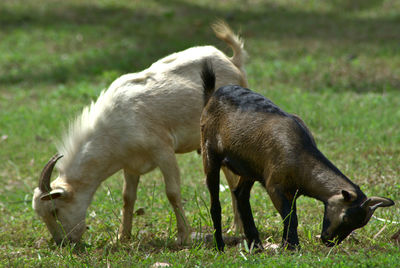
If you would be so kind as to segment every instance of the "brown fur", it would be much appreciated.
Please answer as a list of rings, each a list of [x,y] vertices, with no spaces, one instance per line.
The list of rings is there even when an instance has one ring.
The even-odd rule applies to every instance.
[[[370,210],[371,205],[381,202],[380,206],[389,206],[395,204],[389,199],[373,197],[374,201],[367,206],[360,206],[367,198],[357,185],[353,183],[334,166],[318,149],[311,133],[303,121],[296,115],[286,113],[270,101],[260,95],[238,86],[225,86],[217,90],[206,103],[201,119],[201,140],[204,168],[211,197],[211,212],[214,223],[216,239],[218,248],[222,250],[224,245],[220,233],[220,206],[218,198],[218,192],[214,189],[219,183],[219,170],[223,165],[241,177],[235,191],[239,213],[243,222],[247,239],[260,248],[261,244],[252,216],[249,199],[251,188],[255,181],[259,181],[266,189],[274,205],[282,217],[284,224],[283,245],[296,248],[299,244],[297,231],[296,199],[301,195],[306,195],[315,198],[325,203],[325,214],[322,238],[330,246],[330,240],[336,238],[338,243],[346,237],[349,232],[366,224],[372,214]],[[209,67],[206,63],[203,70],[202,77],[212,81]],[[348,214],[358,219],[344,223],[344,216]],[[206,81],[203,85],[211,85],[210,81]],[[204,90],[209,92],[210,88]]]

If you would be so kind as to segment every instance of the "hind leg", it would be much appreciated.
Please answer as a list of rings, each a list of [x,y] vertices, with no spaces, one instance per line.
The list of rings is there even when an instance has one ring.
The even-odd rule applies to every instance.
[[[132,224],[133,212],[135,203],[137,196],[137,188],[139,181],[139,176],[134,174],[129,173],[127,170],[124,170],[124,175],[123,198],[122,220],[119,233],[119,239],[123,241],[130,239],[131,235]]]
[[[174,211],[176,217],[177,223],[178,234],[177,240],[178,244],[186,244],[190,242],[189,240],[190,226],[186,218],[183,208],[181,199],[180,184],[180,174],[175,155],[173,150],[159,153],[158,163],[157,163],[163,175],[165,183],[166,194],[169,201]]]
[[[223,251],[225,244],[222,237],[221,212],[221,207],[219,197],[220,176],[220,172],[221,164],[219,160],[208,152],[206,152],[206,157],[203,156],[204,169],[206,174],[206,181],[210,196],[211,205],[210,206],[210,213],[212,218],[214,229],[214,236],[216,243],[218,251]]]
[[[237,200],[238,208],[243,224],[244,232],[249,244],[250,245],[254,245],[255,248],[262,249],[262,244],[259,237],[259,233],[255,225],[250,203],[250,192],[254,182],[253,180],[241,177],[238,185],[234,192],[236,196]]]
[[[232,201],[232,205],[234,216],[234,222],[230,230],[234,230],[237,235],[243,231],[243,227],[237,207],[237,200],[234,191],[237,186],[239,180],[239,176],[236,175],[226,167],[222,167],[222,169],[227,180],[230,189]]]

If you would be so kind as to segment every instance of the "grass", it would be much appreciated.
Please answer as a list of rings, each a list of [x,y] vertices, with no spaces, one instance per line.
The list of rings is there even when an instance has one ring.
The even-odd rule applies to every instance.
[[[311,129],[321,150],[368,195],[382,195],[398,201],[400,197],[400,134],[399,130],[400,112],[398,105],[400,101],[400,4],[395,0],[314,1],[278,0],[217,1],[201,0],[142,1],[90,0],[83,1],[33,0],[3,0],[0,5],[0,183],[0,266],[150,266],[158,262],[181,266],[321,266],[325,267],[376,266],[395,267],[400,261],[399,245],[390,240],[390,236],[399,229],[399,225],[374,219],[338,247],[326,249],[315,236],[320,233],[324,206],[313,199],[301,197],[298,202],[299,233],[302,249],[295,253],[268,250],[260,254],[248,254],[244,244],[229,246],[224,254],[217,254],[210,243],[198,244],[183,248],[174,245],[176,230],[175,218],[164,193],[164,184],[159,170],[141,177],[136,208],[144,208],[145,214],[134,218],[133,237],[131,243],[121,244],[117,239],[121,205],[122,174],[118,173],[100,185],[86,217],[91,229],[85,233],[82,244],[72,247],[58,248],[52,243],[47,229],[31,209],[32,189],[37,186],[38,177],[43,165],[55,151],[54,141],[61,136],[69,121],[73,118],[119,75],[144,69],[157,59],[169,54],[195,45],[212,44],[230,53],[226,46],[215,38],[208,25],[217,18],[224,18],[235,30],[241,29],[250,58],[246,68],[251,88],[267,96],[287,111],[300,115]],[[211,232],[211,220],[208,212],[209,196],[204,182],[200,155],[191,153],[178,156],[182,178],[182,193],[188,218],[194,230]],[[256,224],[264,241],[279,243],[283,227],[280,218],[263,189],[256,184],[251,198]],[[221,193],[224,229],[228,229],[232,219],[230,195],[227,189]],[[400,223],[400,209],[397,205],[387,209],[378,209],[375,216]]]

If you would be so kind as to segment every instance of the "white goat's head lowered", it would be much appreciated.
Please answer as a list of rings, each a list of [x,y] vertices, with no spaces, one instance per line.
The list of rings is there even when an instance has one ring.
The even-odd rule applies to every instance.
[[[62,180],[56,179],[53,183],[53,189],[50,185],[51,174],[57,161],[62,157],[62,155],[56,154],[51,158],[42,171],[39,181],[39,186],[34,191],[33,201],[32,206],[37,213],[45,223],[56,243],[61,245],[66,239],[70,242],[78,242],[86,229],[85,220],[86,207],[84,203],[79,202],[79,197],[76,196],[72,187],[57,182]]]
[[[246,75],[243,68],[245,53],[242,42],[225,23],[219,22],[214,27],[215,34],[232,48],[234,56],[230,57],[212,46],[200,46],[177,52],[159,60],[143,71],[123,75],[115,80],[90,106],[86,107],[70,126],[62,140],[57,146],[58,152],[65,156],[60,160],[60,155],[54,156],[43,169],[38,188],[34,191],[33,207],[44,222],[57,243],[79,241],[85,230],[85,218],[87,209],[97,189],[102,182],[120,170],[124,172],[123,200],[122,217],[119,233],[121,240],[129,239],[131,235],[133,211],[137,195],[137,189],[140,176],[158,167],[163,175],[166,188],[166,194],[176,216],[178,233],[177,242],[183,244],[190,241],[190,226],[185,216],[181,199],[179,167],[174,153],[185,153],[198,149],[200,145],[199,119],[203,106],[203,90],[200,79],[201,63],[207,58],[213,62],[218,78],[215,83],[219,85],[234,84],[247,85]],[[58,177],[50,183],[51,173],[57,161]]]

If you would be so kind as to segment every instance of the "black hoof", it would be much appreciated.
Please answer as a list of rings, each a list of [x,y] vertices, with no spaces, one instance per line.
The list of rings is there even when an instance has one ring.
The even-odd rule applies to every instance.
[[[283,243],[281,246],[282,249],[284,250],[293,251],[297,251],[301,249],[301,248],[299,244]]]

